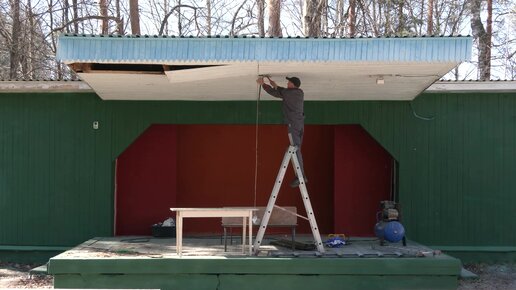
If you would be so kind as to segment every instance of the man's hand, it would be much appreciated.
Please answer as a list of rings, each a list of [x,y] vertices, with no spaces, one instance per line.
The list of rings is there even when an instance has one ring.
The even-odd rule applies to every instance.
[[[275,89],[277,88],[277,86],[276,82],[275,82],[272,80],[271,79],[268,75],[267,78],[269,81],[272,87]]]
[[[272,87],[275,89],[277,88],[277,86],[276,82],[272,81],[269,77],[269,81]]]
[[[263,77],[259,77],[256,81],[259,85],[263,85],[264,84],[264,80]]]

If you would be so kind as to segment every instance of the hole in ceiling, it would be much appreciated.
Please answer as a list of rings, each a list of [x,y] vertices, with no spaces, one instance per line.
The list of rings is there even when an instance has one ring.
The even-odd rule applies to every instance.
[[[209,67],[224,66],[222,65],[172,65],[150,64],[112,64],[90,63],[75,63],[71,65],[72,69],[76,72],[90,73],[101,72],[106,72],[135,73],[158,74],[164,74],[165,71],[172,71],[187,70],[203,68]]]

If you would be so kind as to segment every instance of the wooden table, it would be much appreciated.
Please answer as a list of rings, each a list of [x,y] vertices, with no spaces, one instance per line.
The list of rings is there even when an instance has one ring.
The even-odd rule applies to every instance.
[[[183,218],[200,218],[223,217],[242,217],[242,250],[245,254],[246,234],[246,223],[248,224],[249,230],[249,255],[252,255],[252,222],[253,212],[257,210],[256,208],[245,208],[228,207],[224,208],[170,208],[170,210],[176,212],[176,252],[180,257],[182,254],[183,222]]]

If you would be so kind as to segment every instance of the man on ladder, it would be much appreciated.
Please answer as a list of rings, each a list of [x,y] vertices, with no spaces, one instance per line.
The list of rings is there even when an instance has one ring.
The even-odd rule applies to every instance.
[[[255,255],[257,255],[270,217],[282,184],[289,163],[291,162],[297,177],[291,184],[292,187],[299,187],[301,195],[305,208],[314,238],[316,247],[319,253],[324,253],[324,248],[315,217],[308,194],[300,149],[302,141],[304,128],[304,115],[303,110],[304,92],[299,88],[301,81],[296,77],[287,77],[288,83],[286,88],[280,87],[267,76],[271,85],[264,84],[263,76],[256,80],[268,93],[283,100],[282,107],[285,122],[288,126],[290,145],[285,153],[282,163],[267,206],[258,231],[253,247]]]
[[[304,131],[304,93],[300,88],[301,82],[299,78],[295,77],[285,77],[288,81],[287,88],[279,86],[267,76],[267,78],[271,85],[265,84],[264,77],[259,77],[257,81],[267,93],[274,97],[282,99],[282,110],[284,121],[288,126],[288,132],[292,137],[293,145],[297,147],[296,155],[298,159],[305,183],[309,182],[308,181],[305,174],[301,149]],[[298,176],[290,183],[290,187],[298,187],[300,183]]]

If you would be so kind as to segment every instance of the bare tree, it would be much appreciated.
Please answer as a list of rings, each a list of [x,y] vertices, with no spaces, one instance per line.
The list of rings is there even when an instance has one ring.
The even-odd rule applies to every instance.
[[[481,71],[481,79],[484,80],[489,80],[491,77],[491,61],[492,43],[492,39],[493,35],[492,30],[492,13],[493,9],[492,4],[492,0],[487,0],[487,9],[486,38],[487,42],[486,44],[487,50],[486,48],[485,63],[485,71]]]
[[[265,0],[257,0],[257,7],[258,11],[257,15],[258,29],[258,34],[260,37],[264,37],[265,35],[265,28],[264,24],[265,14]]]
[[[11,79],[16,79],[18,76],[18,71],[20,63],[20,53],[19,55],[20,43],[21,24],[20,15],[20,0],[12,0],[12,5],[11,9],[12,13],[12,30],[11,34],[10,57],[10,75],[9,75]]]
[[[99,3],[100,16],[102,17],[101,32],[103,34],[108,34],[109,31],[108,20],[106,17],[108,16],[108,4],[107,0],[100,0]]]
[[[356,0],[350,0],[349,3],[348,25],[349,29],[349,35],[350,37],[354,37],[356,34]]]
[[[252,27],[256,26],[256,23],[253,23],[253,17],[249,17],[253,12],[253,6],[246,6],[247,2],[244,0],[238,7],[233,15],[231,22],[231,27],[229,31],[229,35],[239,35],[242,31]]]
[[[177,30],[179,35],[183,35],[182,23],[181,10],[181,0],[176,0],[178,1],[177,10],[176,8],[177,14],[178,15],[177,18],[178,18],[177,25]]]
[[[277,37],[281,37],[282,35],[281,23],[280,19],[281,11],[281,0],[269,0],[268,9],[269,7],[269,25],[268,34],[271,36]]]
[[[328,19],[329,16],[328,11],[328,0],[321,0],[321,9],[320,14],[321,12],[321,34],[322,36],[326,36],[329,34]]]
[[[211,0],[206,0],[206,19],[207,25],[206,23],[207,29],[207,35],[211,35],[212,33],[212,28],[211,30],[212,25],[211,20],[212,15],[211,10]]]
[[[67,0],[63,0],[63,11],[62,16],[61,18],[63,23],[65,23],[69,22],[69,10],[70,6]],[[67,26],[66,28],[65,26],[65,30],[68,34],[70,32],[70,28]]]
[[[346,26],[345,24],[344,7],[344,0],[337,0],[336,2],[335,17],[335,28],[334,35],[337,36],[344,36],[344,30]]]
[[[72,0],[73,19],[74,18],[75,19],[79,18],[78,8],[78,4],[77,0]],[[74,22],[74,33],[79,33],[79,22]],[[118,0],[117,0],[117,4],[118,2]]]
[[[305,36],[317,37],[321,35],[322,29],[322,16],[326,8],[326,0],[305,0],[303,12],[304,12],[303,21],[303,28]]]
[[[24,40],[25,44],[23,50],[25,53],[21,55],[22,74],[24,78],[34,79],[35,73],[34,75],[33,62],[35,59],[35,32],[36,29],[35,24],[35,18],[32,11],[32,5],[31,0],[27,0],[26,15],[28,26],[25,30],[25,35]]]
[[[140,20],[139,5],[138,0],[129,0],[130,12],[131,32],[132,34],[137,35],[141,34],[140,25]]]
[[[266,35],[266,28],[269,35],[305,35],[315,37],[330,35],[339,36],[384,36],[398,34],[408,35],[435,34],[473,34],[475,38],[474,50],[479,52],[479,61],[471,63],[478,66],[480,72],[477,78],[486,79],[486,67],[491,67],[487,72],[498,77],[515,78],[516,56],[516,37],[513,31],[516,24],[510,27],[506,25],[506,15],[514,15],[515,6],[512,0],[500,0],[493,3],[487,0],[475,0],[473,4],[466,0],[270,0],[267,7],[264,0],[180,0],[133,0],[127,1],[113,0],[48,0],[44,2],[32,0],[9,0],[0,2],[0,78],[7,78],[12,75],[17,78],[69,78],[71,74],[67,67],[54,59],[59,32],[90,33],[115,33],[124,34],[124,27],[129,27],[134,34],[158,34],[170,33],[186,35],[218,35],[222,34],[239,35]],[[452,77],[459,79],[468,75],[471,70],[457,69]],[[280,5],[279,17],[268,10]],[[17,14],[15,2],[19,5]],[[136,29],[133,24],[142,25]],[[270,23],[265,24],[265,16]],[[133,13],[138,12],[136,20]],[[273,31],[273,26],[279,30]],[[492,33],[491,37],[484,36]]]
[[[318,26],[318,17],[316,11],[317,4],[317,0],[305,0],[303,12],[304,12],[303,21],[304,21],[303,26],[304,35],[307,36],[317,36],[320,28]]]
[[[398,35],[403,35],[406,27],[405,25],[404,8],[404,0],[398,0],[398,20],[397,31]]]
[[[471,6],[471,27],[474,38],[475,37],[478,50],[478,60],[479,80],[489,80],[490,76],[490,62],[489,53],[490,47],[491,37],[485,29],[483,24],[481,20],[481,8],[482,0],[472,0],[470,4]]]
[[[433,6],[434,0],[428,0],[428,8],[427,27],[427,35],[433,35]]]
[[[158,35],[163,35],[168,19],[174,12],[179,11],[180,11],[180,8],[189,8],[193,10],[194,12],[194,20],[197,21],[197,14],[196,16],[197,7],[196,7],[189,5],[179,4],[175,6],[165,15],[165,16],[162,22],[159,30]],[[179,35],[182,35],[182,27],[179,23],[178,25],[178,29]],[[180,22],[180,19],[178,19],[178,22]]]

